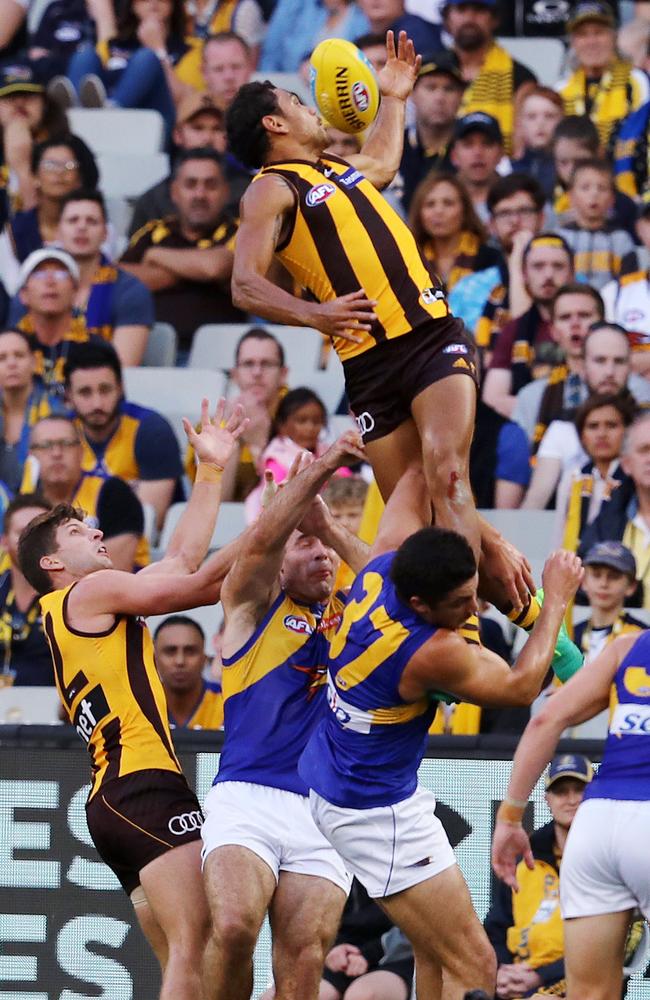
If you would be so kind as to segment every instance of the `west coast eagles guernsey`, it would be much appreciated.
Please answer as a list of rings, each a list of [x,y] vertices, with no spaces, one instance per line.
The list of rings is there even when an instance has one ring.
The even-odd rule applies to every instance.
[[[400,695],[398,689],[403,672],[416,651],[436,633],[436,627],[428,624],[398,597],[389,575],[395,552],[373,559],[357,577],[349,594],[340,628],[331,643],[328,673],[328,711],[311,738],[300,761],[299,773],[307,785],[332,804],[345,808],[361,809],[392,805],[411,796],[416,791],[418,767],[425,750],[428,730],[436,710],[438,697],[448,700],[450,695],[433,693],[409,704]]]
[[[359,344],[334,337],[334,345],[342,361],[360,355],[382,341],[399,337],[432,320],[450,320],[450,312],[439,281],[428,268],[410,230],[370,181],[356,168],[335,156],[325,155],[315,163],[300,160],[272,163],[264,167],[254,180],[272,174],[282,175],[293,191],[295,199],[287,233],[276,248],[277,255],[294,279],[321,303],[363,289],[369,299],[377,302],[375,309],[377,319]]]
[[[650,672],[650,631],[644,631],[633,645],[614,675],[610,698],[611,718],[601,766],[593,780],[586,787],[584,799],[595,798],[642,801],[650,799]]]
[[[215,783],[226,781],[245,781],[307,795],[309,791],[297,774],[297,762],[314,727],[324,710],[325,681],[329,641],[339,623],[345,597],[336,593],[328,604],[305,605],[292,600],[285,592],[281,591],[257,629],[236,655],[223,659],[222,683],[225,739]]]

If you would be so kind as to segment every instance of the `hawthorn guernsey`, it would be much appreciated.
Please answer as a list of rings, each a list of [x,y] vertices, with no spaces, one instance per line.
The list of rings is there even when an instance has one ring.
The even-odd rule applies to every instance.
[[[310,62],[310,80],[313,99],[321,115],[334,127],[349,133],[355,133],[365,130],[375,119],[379,106],[379,89],[373,68],[364,55],[353,43],[342,39],[326,39],[314,49]]]

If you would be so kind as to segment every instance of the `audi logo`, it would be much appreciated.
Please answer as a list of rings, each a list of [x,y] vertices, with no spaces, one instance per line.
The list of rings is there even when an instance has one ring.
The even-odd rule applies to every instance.
[[[192,812],[178,815],[171,818],[168,823],[168,828],[173,835],[180,836],[195,830],[200,830],[203,820],[202,814],[198,809]]]
[[[373,416],[367,411],[365,411],[355,418],[359,431],[362,436],[372,431],[376,425]]]

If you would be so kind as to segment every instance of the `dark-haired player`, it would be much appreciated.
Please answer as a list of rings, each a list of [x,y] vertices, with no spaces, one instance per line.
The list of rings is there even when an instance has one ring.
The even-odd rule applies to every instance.
[[[208,1000],[213,975],[206,952],[209,917],[201,881],[199,852],[202,815],[198,802],[183,776],[171,741],[164,691],[154,665],[152,639],[140,616],[176,611],[216,601],[236,543],[220,551],[199,569],[209,544],[219,507],[222,471],[245,424],[239,406],[223,428],[223,399],[212,422],[204,399],[200,433],[185,420],[185,430],[199,460],[195,485],[186,511],[171,540],[165,558],[134,575],[113,569],[100,531],[85,523],[82,512],[64,503],[32,520],[20,536],[18,555],[23,574],[41,596],[44,630],[50,645],[57,688],[68,718],[90,750],[93,783],[86,807],[88,827],[99,854],[112,869],[135,904],[137,916],[163,968],[162,1000]],[[204,963],[206,967],[205,993],[201,984]]]
[[[241,162],[261,169],[243,197],[232,279],[233,299],[239,307],[275,322],[315,327],[331,337],[343,364],[348,396],[382,495],[386,500],[411,461],[423,461],[438,525],[464,533],[478,559],[480,547],[490,562],[490,577],[516,609],[529,603],[527,568],[493,529],[478,520],[469,483],[469,450],[474,426],[476,399],[476,366],[473,346],[465,336],[462,324],[451,316],[440,284],[423,260],[410,230],[380,194],[398,170],[403,146],[405,103],[412,90],[421,63],[405,33],[401,31],[396,51],[393,33],[387,32],[387,63],[377,75],[383,100],[362,151],[346,160],[323,153],[328,143],[327,130],[315,111],[303,105],[295,94],[258,81],[242,86],[229,109],[227,121],[230,148]],[[299,284],[310,291],[308,298],[299,298],[277,287],[266,276],[275,254]]]
[[[352,872],[410,939],[415,953],[418,996],[440,1000],[442,975],[458,992],[478,986],[493,991],[496,971],[494,953],[472,906],[467,889],[442,826],[434,815],[435,798],[417,785],[417,772],[438,700],[464,700],[488,707],[531,704],[549,667],[562,618],[581,578],[581,560],[566,551],[553,554],[547,561],[543,576],[548,596],[530,636],[514,667],[487,649],[466,642],[457,630],[477,608],[477,569],[473,552],[464,537],[444,529],[421,526],[428,521],[428,496],[421,472],[407,471],[387,505],[369,563],[356,578],[344,610],[342,622],[330,645],[328,676],[328,712],[312,735],[299,763],[299,773],[309,788],[313,819]]]

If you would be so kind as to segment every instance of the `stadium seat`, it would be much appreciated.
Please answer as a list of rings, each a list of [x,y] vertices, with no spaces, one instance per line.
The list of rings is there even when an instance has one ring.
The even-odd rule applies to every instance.
[[[268,79],[277,87],[297,94],[304,103],[310,106],[314,104],[310,89],[303,80],[297,73],[274,71],[261,71],[252,73],[251,80],[263,82]]]
[[[71,131],[83,139],[96,155],[106,153],[118,154],[124,159],[128,160],[134,150],[139,155],[158,153],[164,149],[165,131],[163,118],[157,111],[141,109],[111,108],[92,109],[80,108],[72,108],[67,113]]]
[[[339,365],[322,371],[314,371],[300,383],[310,388],[320,397],[324,404],[328,414],[334,414],[338,407],[345,389],[343,373]],[[297,382],[291,379],[292,386],[298,386]]]
[[[512,57],[530,69],[537,77],[540,83],[551,87],[555,86],[562,75],[566,56],[566,49],[561,39],[551,38],[501,37],[497,40],[509,53]]]
[[[205,635],[205,653],[210,656],[214,655],[212,640],[214,636],[219,630],[223,621],[223,612],[221,603],[214,605],[204,606],[180,612],[197,622],[203,630]],[[158,615],[147,617],[147,624],[153,636],[158,626],[170,615]]]
[[[222,502],[216,526],[210,542],[210,549],[217,549],[236,538],[246,528],[244,504],[236,502]],[[163,556],[178,522],[185,510],[186,502],[172,504],[167,512],[159,541],[159,555]]]
[[[100,175],[100,187],[106,198],[134,199],[169,175],[169,160],[168,155],[160,152],[145,154],[128,154],[113,152],[101,152],[96,157]]]
[[[177,333],[171,324],[163,322],[156,322],[150,331],[146,349],[141,365],[148,367],[173,367],[176,359],[177,343]]]
[[[355,430],[357,425],[353,417],[347,414],[333,414],[328,417],[328,425],[329,437],[333,440],[335,440],[348,430]]]
[[[207,324],[199,327],[194,336],[188,364],[190,368],[213,368],[220,371],[229,372],[234,363],[236,345],[243,334],[256,324]],[[308,373],[315,371],[318,367],[323,340],[323,335],[317,331],[306,327],[294,327],[259,323],[276,337],[284,349],[286,363],[289,369],[289,381],[292,386],[301,384]]]
[[[167,417],[175,428],[180,422],[180,417],[185,416],[194,421],[199,419],[201,402],[204,397],[208,398],[212,408],[224,393],[225,381],[224,376],[216,372],[162,367],[126,367],[124,371],[124,387],[127,400],[156,410]]]
[[[552,549],[551,541],[555,518],[555,511],[539,510],[513,510],[491,509],[479,511],[487,521],[491,524],[510,542],[516,547],[533,563],[542,564]]]

